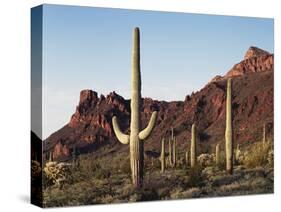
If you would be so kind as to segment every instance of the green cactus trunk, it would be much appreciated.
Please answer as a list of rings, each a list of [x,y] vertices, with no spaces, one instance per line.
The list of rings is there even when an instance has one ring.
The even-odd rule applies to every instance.
[[[155,125],[157,117],[157,112],[153,111],[151,118],[147,127],[141,131],[140,109],[141,101],[141,84],[140,61],[140,37],[139,28],[135,28],[133,35],[132,63],[131,89],[131,117],[130,132],[130,136],[122,133],[118,124],[116,117],[114,116],[112,120],[113,125],[113,129],[117,138],[121,143],[130,145],[130,162],[132,177],[132,181],[135,187],[138,188],[142,187],[143,176],[144,158],[144,153],[143,140],[147,139],[151,133]]]
[[[219,142],[216,146],[215,151],[215,159],[216,165],[219,165],[220,161],[220,146]]]
[[[139,137],[139,133],[141,128],[140,115],[141,93],[141,89],[140,66],[140,48],[139,43],[140,45],[139,29],[135,29],[133,39],[132,60],[132,64],[131,87],[131,122],[130,127],[131,131],[130,138],[130,161],[132,173],[132,178],[133,184],[140,188],[143,175],[143,142],[140,141]]]
[[[191,141],[191,147],[190,154],[191,158],[190,162],[191,168],[195,167],[197,162],[197,152],[196,143],[197,137],[196,126],[194,123],[192,126]]]
[[[233,174],[233,136],[232,117],[232,81],[230,77],[227,82],[227,90],[226,109],[226,121],[225,140],[226,162],[226,170],[228,174]]]
[[[160,158],[161,162],[161,173],[164,173],[165,169],[165,142],[164,137],[161,142],[161,154]]]

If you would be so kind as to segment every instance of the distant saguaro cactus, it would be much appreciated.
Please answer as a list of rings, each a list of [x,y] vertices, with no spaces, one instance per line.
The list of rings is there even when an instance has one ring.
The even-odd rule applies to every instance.
[[[195,167],[196,166],[197,158],[197,152],[196,143],[197,137],[196,126],[194,123],[192,126],[191,141],[191,147],[190,154],[191,158],[190,162],[191,168]]]
[[[72,162],[74,166],[76,164],[77,156],[77,150],[75,145],[72,150]]]
[[[266,141],[266,126],[264,122],[263,127],[263,147],[265,147]]]
[[[161,163],[161,172],[164,173],[165,169],[165,139],[163,138],[161,142],[161,153],[160,157]]]
[[[216,144],[215,153],[215,159],[216,165],[219,165],[220,161],[220,143],[218,143]]]
[[[241,152],[240,148],[240,144],[237,144],[235,151],[234,157],[235,159],[234,161],[237,165],[239,163]]]
[[[227,82],[227,89],[226,108],[226,123],[225,138],[225,142],[226,160],[226,170],[228,174],[233,174],[233,135],[232,116],[232,80],[230,77]]]
[[[157,112],[155,111],[153,112],[150,120],[147,127],[141,131],[140,107],[141,105],[141,83],[140,60],[140,37],[139,28],[135,28],[133,34],[132,64],[131,89],[131,114],[130,135],[125,134],[121,131],[115,116],[112,118],[113,128],[116,136],[121,143],[130,145],[130,163],[132,175],[132,180],[135,187],[140,188],[142,185],[143,178],[144,156],[143,150],[144,152],[143,142],[151,133],[155,125],[157,117]]]
[[[190,165],[189,164],[189,150],[186,150],[185,154],[185,158],[186,166]]]

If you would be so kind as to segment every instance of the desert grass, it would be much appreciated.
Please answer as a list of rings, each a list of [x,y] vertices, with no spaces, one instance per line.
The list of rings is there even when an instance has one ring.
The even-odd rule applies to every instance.
[[[64,184],[62,188],[50,183],[44,186],[44,206],[48,207],[71,206],[93,204],[122,203],[144,201],[196,198],[257,194],[273,193],[273,184],[274,180],[273,169],[273,148],[272,143],[268,142],[267,147],[260,143],[254,144],[246,149],[242,149],[241,164],[234,166],[234,175],[229,175],[225,173],[225,161],[222,159],[220,164],[210,163],[199,165],[192,169],[184,164],[180,165],[175,168],[167,167],[164,173],[161,173],[159,160],[155,159],[153,163],[147,157],[145,160],[145,168],[144,185],[142,189],[136,190],[131,183],[129,157],[127,152],[118,152],[112,153],[108,150],[109,154],[105,154],[100,157],[96,157],[95,153],[79,156],[76,162],[72,166],[69,180]]]

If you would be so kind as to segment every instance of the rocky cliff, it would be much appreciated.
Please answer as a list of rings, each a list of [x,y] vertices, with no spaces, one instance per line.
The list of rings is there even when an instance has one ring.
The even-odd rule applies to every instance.
[[[180,148],[184,148],[189,145],[191,124],[195,122],[198,126],[200,146],[203,151],[206,143],[210,144],[224,141],[225,116],[226,78],[233,77],[233,105],[234,127],[234,136],[235,142],[242,143],[253,142],[262,138],[262,127],[265,122],[268,137],[273,137],[273,81],[274,55],[267,52],[256,47],[250,47],[242,61],[233,66],[233,68],[227,72],[225,76],[217,76],[201,90],[186,96],[185,101],[177,101],[171,102],[159,101],[148,98],[143,99],[141,115],[143,126],[146,126],[151,113],[155,110],[159,111],[157,124],[153,133],[146,143],[145,148],[148,150],[158,148],[161,138],[168,137],[169,131],[173,126]],[[80,100],[75,112],[72,116],[68,124],[53,134],[45,140],[45,153],[52,152],[54,159],[64,158],[68,158],[75,147],[80,154],[94,151],[105,145],[119,145],[112,130],[111,119],[113,115],[117,116],[123,130],[128,132],[130,117],[130,101],[113,92],[106,96],[98,95],[95,91],[89,90],[83,90],[80,94]]]

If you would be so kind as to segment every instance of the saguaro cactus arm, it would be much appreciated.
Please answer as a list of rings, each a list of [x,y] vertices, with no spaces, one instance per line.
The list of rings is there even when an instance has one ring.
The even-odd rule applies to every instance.
[[[120,129],[119,125],[117,121],[117,118],[114,116],[112,119],[113,129],[118,140],[123,144],[129,144],[130,138],[129,140],[129,135],[123,133]]]
[[[157,112],[155,111],[153,112],[147,127],[139,133],[139,138],[140,140],[144,140],[148,138],[152,131],[155,125],[157,118]]]

